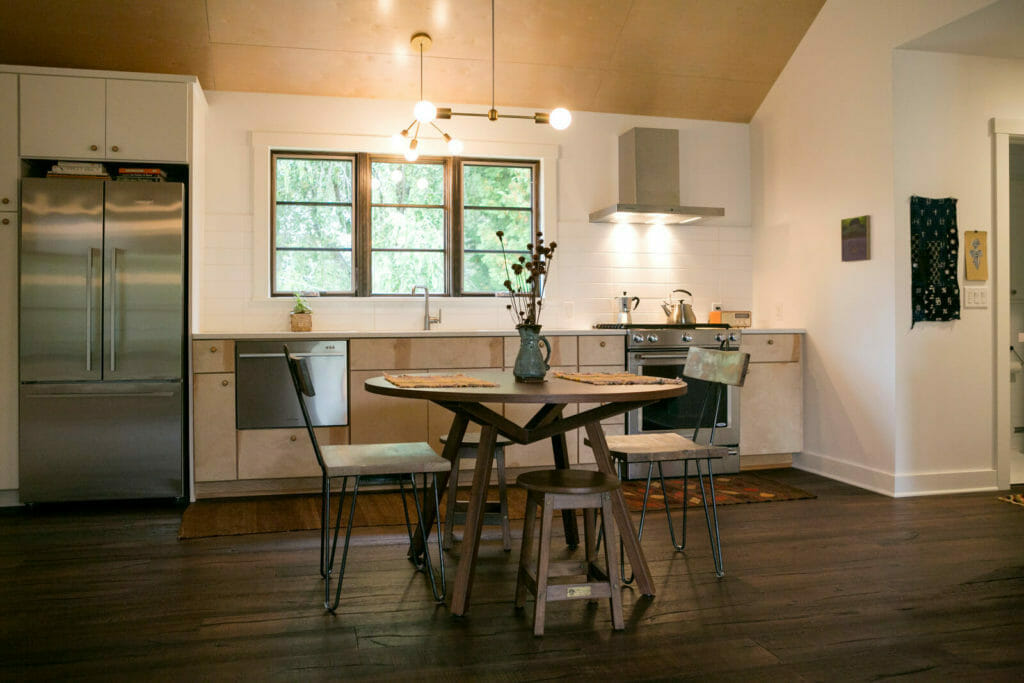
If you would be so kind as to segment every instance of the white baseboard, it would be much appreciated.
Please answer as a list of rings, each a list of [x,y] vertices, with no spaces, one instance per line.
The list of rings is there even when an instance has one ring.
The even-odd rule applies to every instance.
[[[899,474],[895,474],[815,453],[803,452],[793,456],[793,467],[891,497],[905,497],[986,491],[998,491],[997,473],[994,469]]]
[[[0,507],[13,507],[22,505],[19,496],[19,491],[16,489],[12,489],[8,490],[0,490]]]

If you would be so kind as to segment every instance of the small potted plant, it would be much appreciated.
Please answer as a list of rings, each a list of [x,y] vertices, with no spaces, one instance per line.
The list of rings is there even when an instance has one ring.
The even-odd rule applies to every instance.
[[[312,330],[312,310],[303,298],[298,294],[294,294],[294,304],[290,315],[291,327],[291,331],[296,332],[308,332]]]

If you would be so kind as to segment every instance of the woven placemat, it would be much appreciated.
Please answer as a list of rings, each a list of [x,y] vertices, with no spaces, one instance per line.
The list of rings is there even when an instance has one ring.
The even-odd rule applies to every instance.
[[[383,375],[386,379],[397,387],[406,388],[435,388],[458,387],[494,387],[499,386],[492,382],[468,376],[460,373],[449,375]]]
[[[680,379],[643,376],[627,372],[617,372],[613,373],[603,372],[577,373],[555,372],[554,375],[559,378],[596,385],[618,385],[641,384],[684,384]]]

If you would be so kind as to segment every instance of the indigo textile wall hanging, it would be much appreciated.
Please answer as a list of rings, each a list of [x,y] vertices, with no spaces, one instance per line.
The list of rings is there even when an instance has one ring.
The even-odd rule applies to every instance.
[[[911,233],[912,289],[912,324],[921,321],[947,321],[960,319],[960,295],[957,277],[958,255],[958,234],[955,198],[936,199],[912,196],[910,217]]]

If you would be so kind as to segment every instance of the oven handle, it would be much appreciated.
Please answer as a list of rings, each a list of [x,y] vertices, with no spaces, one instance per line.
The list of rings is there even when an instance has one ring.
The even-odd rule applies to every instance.
[[[658,354],[636,354],[634,359],[641,360],[668,360],[681,359],[685,360],[689,355],[685,353],[660,353]]]

